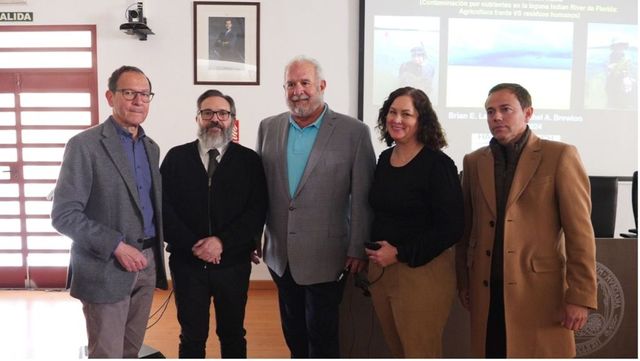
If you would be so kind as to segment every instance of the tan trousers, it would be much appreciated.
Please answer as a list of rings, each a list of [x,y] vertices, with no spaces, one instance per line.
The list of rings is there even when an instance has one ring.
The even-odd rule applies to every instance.
[[[394,357],[399,358],[425,358],[442,357],[442,335],[455,295],[456,282],[453,249],[449,249],[425,265],[415,268],[410,268],[404,263],[397,263],[386,268],[381,278],[370,286],[374,308],[379,319],[385,339]],[[370,282],[376,280],[382,272],[382,267],[369,263],[368,277]]]
[[[89,358],[138,358],[138,354],[143,342],[155,288],[156,273],[155,260],[152,248],[142,250],[147,259],[148,265],[146,269],[136,274],[130,296],[119,302],[107,304],[99,304],[83,302],[83,311],[85,316],[88,339],[88,348]]]

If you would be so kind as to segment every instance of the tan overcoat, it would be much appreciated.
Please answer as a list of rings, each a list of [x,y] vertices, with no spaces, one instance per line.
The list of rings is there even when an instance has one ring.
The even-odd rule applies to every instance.
[[[575,344],[573,332],[560,325],[565,303],[582,305],[593,309],[597,307],[595,252],[595,241],[590,219],[590,188],[589,181],[575,147],[559,142],[543,140],[531,133],[519,160],[506,205],[504,237],[504,297],[506,328],[507,357],[551,357],[562,358],[575,356]],[[496,203],[493,156],[488,146],[464,156],[463,189],[465,202],[466,228],[462,241],[457,245],[457,272],[459,289],[468,289],[470,294],[471,348],[474,357],[485,357],[485,338],[490,296],[489,282],[496,221]]]

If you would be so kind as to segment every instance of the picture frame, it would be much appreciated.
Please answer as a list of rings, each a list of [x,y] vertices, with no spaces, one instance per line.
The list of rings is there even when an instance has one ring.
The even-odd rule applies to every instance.
[[[194,84],[239,85],[260,85],[260,2],[231,2],[193,1],[194,41]]]

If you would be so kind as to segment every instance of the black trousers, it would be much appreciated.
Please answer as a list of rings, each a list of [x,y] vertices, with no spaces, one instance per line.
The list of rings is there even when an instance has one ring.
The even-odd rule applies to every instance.
[[[504,303],[503,281],[500,279],[491,281],[489,314],[488,314],[486,335],[485,348],[485,358],[506,358],[506,327]]]
[[[212,297],[215,310],[216,333],[219,338],[222,358],[246,358],[246,344],[244,324],[245,311],[251,267],[250,261],[222,268],[214,269],[210,267],[206,268],[190,263],[182,263],[174,258],[170,258],[170,266],[174,287],[178,321],[181,327],[179,351],[179,358],[205,358],[205,351],[209,330],[210,308]]]
[[[291,358],[339,358],[339,307],[342,297],[346,277],[340,282],[331,282],[308,285],[299,285],[293,280],[288,266],[282,278],[269,269],[278,289],[279,303],[281,320],[284,336],[291,353]]]

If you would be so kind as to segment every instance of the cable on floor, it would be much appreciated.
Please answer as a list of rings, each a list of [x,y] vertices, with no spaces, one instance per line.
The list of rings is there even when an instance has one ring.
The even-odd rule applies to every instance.
[[[158,323],[164,314],[167,308],[172,295],[173,295],[174,291],[173,289],[172,289],[167,297],[160,306],[159,306],[157,310],[152,313],[149,317],[149,320],[151,320],[160,312],[158,318],[145,328],[147,329],[147,330],[154,326],[154,325]]]

